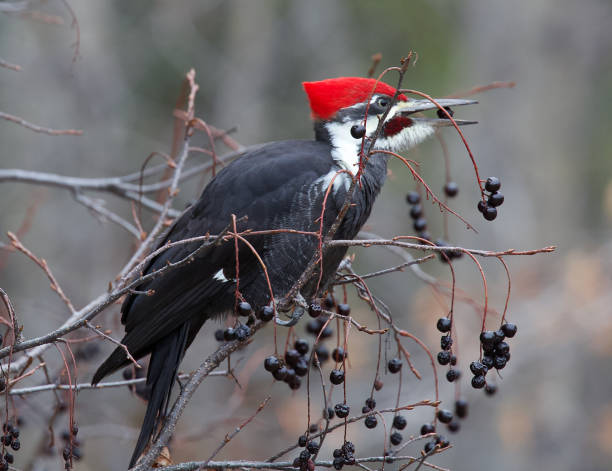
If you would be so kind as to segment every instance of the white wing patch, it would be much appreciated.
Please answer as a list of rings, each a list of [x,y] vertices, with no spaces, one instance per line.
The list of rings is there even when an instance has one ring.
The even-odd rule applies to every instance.
[[[224,276],[223,269],[221,269],[213,275],[213,279],[224,283],[230,281]]]

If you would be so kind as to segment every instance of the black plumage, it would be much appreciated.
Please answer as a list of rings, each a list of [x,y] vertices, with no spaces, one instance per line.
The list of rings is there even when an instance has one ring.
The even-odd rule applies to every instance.
[[[185,211],[157,245],[201,235],[219,233],[231,223],[233,214],[239,219],[246,216],[246,220],[239,222],[238,230],[295,229],[305,231],[318,231],[324,197],[332,176],[341,169],[332,158],[331,142],[317,141],[287,141],[271,143],[253,148],[225,168],[207,185],[198,201]],[[136,359],[152,353],[146,382],[152,392],[142,429],[130,465],[134,465],[156,430],[165,412],[178,366],[185,352],[206,320],[232,311],[235,301],[235,249],[233,240],[204,250],[191,262],[139,286],[140,291],[153,290],[154,295],[130,294],[122,305],[122,319],[126,332],[122,342]],[[283,297],[302,273],[318,248],[319,240],[312,236],[282,233],[271,235],[251,235],[246,237],[266,264],[275,297]],[[386,175],[386,157],[379,154],[369,159],[360,185],[355,192],[351,206],[335,236],[342,239],[353,239],[366,220]],[[255,308],[266,305],[270,302],[270,295],[262,268],[246,244],[239,243],[239,287],[241,295]],[[345,200],[349,177],[346,173],[339,173],[326,201],[323,234],[328,231]],[[151,261],[143,272],[148,273],[183,258],[198,248],[199,243],[190,243],[167,250]],[[93,383],[97,383],[105,376],[130,363],[119,346],[100,367],[93,378]],[[346,248],[334,248],[324,256],[321,289],[326,287],[346,252]],[[314,296],[319,277],[317,271],[301,292],[308,299]]]

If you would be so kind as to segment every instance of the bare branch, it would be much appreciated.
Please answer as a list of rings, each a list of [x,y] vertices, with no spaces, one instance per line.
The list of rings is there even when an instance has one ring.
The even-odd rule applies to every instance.
[[[22,70],[22,67],[16,64],[13,64],[1,58],[0,59],[0,67],[6,68],[10,70],[16,71],[18,72]]]
[[[13,115],[0,111],[0,119],[2,119],[13,122],[33,131],[38,133],[42,133],[53,136],[64,135],[68,135],[81,136],[84,131],[71,129],[65,130],[56,130],[49,128],[39,126],[31,123],[17,116]]]

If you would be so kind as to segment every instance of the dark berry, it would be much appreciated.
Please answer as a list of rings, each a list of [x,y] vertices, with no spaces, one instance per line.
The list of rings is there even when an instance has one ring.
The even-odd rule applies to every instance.
[[[445,333],[450,331],[452,326],[452,324],[451,319],[450,319],[446,317],[443,317],[438,319],[437,324],[437,328],[440,332]]]
[[[349,441],[347,441],[343,444],[342,449],[342,450],[345,455],[350,454],[354,454],[355,452],[355,447],[353,443]]]
[[[451,353],[448,351],[440,351],[437,355],[437,359],[439,364],[442,365],[448,365],[451,359]]]
[[[390,441],[392,445],[396,446],[398,445],[402,442],[403,438],[402,434],[398,432],[393,432],[390,437]]]
[[[343,316],[349,316],[351,311],[350,306],[351,305],[344,303],[342,303],[337,305],[337,313]]]
[[[296,457],[293,462],[293,466],[299,469],[301,469],[302,462],[301,461],[299,457]]]
[[[316,318],[320,316],[322,312],[322,308],[320,304],[316,303],[311,303],[308,310],[310,316],[314,318]]]
[[[264,368],[268,371],[273,373],[274,372],[278,370],[281,366],[279,359],[274,356],[268,356],[264,361]]]
[[[342,347],[338,347],[333,350],[332,355],[332,359],[337,362],[341,362],[345,359],[347,355]]]
[[[298,439],[298,446],[303,448],[304,447],[307,445],[308,441],[308,439],[306,435],[301,435]]]
[[[417,205],[412,206],[410,210],[410,217],[415,220],[420,218],[423,214],[423,209],[421,205],[419,204],[415,204]]]
[[[274,317],[274,309],[270,306],[265,306],[259,310],[258,311],[258,317],[261,321],[266,322],[267,322],[271,321]]]
[[[421,217],[421,218],[416,219],[413,224],[413,227],[415,231],[420,232],[424,231],[427,227],[427,223],[426,219]]]
[[[314,455],[315,454],[319,451],[319,444],[318,442],[313,440],[314,441],[309,441],[306,447],[306,448],[310,453]]]
[[[309,429],[309,433],[313,434],[318,432],[319,431],[318,424],[314,423],[310,425]]]
[[[383,382],[378,379],[377,378],[374,382],[374,388],[376,391],[380,391],[383,388],[384,384]]]
[[[450,443],[444,436],[440,435],[439,435],[436,440],[437,444],[441,447],[439,448],[445,448],[449,446],[450,444]]]
[[[431,235],[428,231],[424,230],[426,231],[421,231],[417,234],[419,238],[427,240],[427,241],[431,241],[432,240],[432,236]]]
[[[399,430],[403,430],[406,426],[407,425],[407,421],[404,416],[400,415],[396,415],[393,420],[393,427]]]
[[[236,339],[236,334],[235,329],[234,329],[230,327],[224,331],[224,339],[227,341],[232,341]]]
[[[334,416],[334,409],[330,407],[328,407],[326,411],[324,409],[323,413],[323,417],[329,420],[331,420]]]
[[[477,389],[481,389],[485,386],[486,382],[485,376],[483,375],[477,375],[472,378],[471,383],[473,388]]]
[[[298,361],[301,357],[301,356],[297,350],[293,349],[289,349],[285,354],[285,359],[288,365],[289,365],[293,367]]]
[[[366,405],[365,404],[362,408],[362,412],[363,414],[371,412],[372,409]]]
[[[501,326],[501,329],[506,337],[510,338],[514,337],[517,331],[517,326],[514,324],[510,323],[506,323]]]
[[[425,453],[429,453],[434,450],[436,446],[436,442],[434,441],[430,441],[425,444],[424,448],[423,448]]]
[[[451,337],[450,335],[446,335],[441,337],[441,341],[440,343],[442,350],[449,350],[451,347],[453,342]]]
[[[333,369],[330,373],[330,382],[335,385],[338,385],[344,382],[345,376],[345,375],[344,371],[336,369]]]
[[[71,451],[69,446],[66,446],[63,450],[62,455],[64,460],[67,461],[69,460],[71,455]]]
[[[506,365],[507,361],[504,355],[496,355],[494,358],[494,367],[498,370],[499,370],[503,369]]]
[[[332,309],[335,304],[335,300],[333,295],[330,293],[325,297],[324,302],[325,307],[329,310]]]
[[[454,420],[447,425],[447,427],[450,432],[455,433],[459,431],[460,429],[460,424],[458,421]]]
[[[372,397],[370,397],[365,400],[365,405],[371,410],[375,409],[376,407],[376,400]]]
[[[478,211],[484,214],[485,211],[487,207],[487,204],[482,200],[480,200],[477,205],[477,207]]]
[[[333,457],[336,458],[342,457],[343,453],[341,449],[334,449],[333,452]]]
[[[491,344],[491,345],[495,343],[495,333],[492,331],[482,331],[480,335],[480,342],[483,344]]]
[[[5,459],[8,464],[13,464],[14,462],[14,456],[10,453],[6,452],[4,456]]]
[[[468,402],[464,399],[459,399],[455,401],[455,413],[457,417],[461,418],[465,418],[468,414]]]
[[[453,382],[460,378],[461,373],[459,370],[455,369],[451,369],[447,371],[446,377],[449,382]]]
[[[486,220],[490,221],[494,220],[497,216],[497,209],[493,207],[487,206],[487,207],[484,212],[483,215]]]
[[[356,139],[360,139],[364,137],[366,133],[366,129],[364,125],[362,124],[356,124],[351,127],[350,132],[352,137]]]
[[[450,181],[445,184],[444,189],[445,194],[449,197],[455,197],[458,193],[459,189],[457,183],[455,182]]]
[[[508,343],[503,341],[496,345],[495,350],[498,355],[504,355],[510,351],[510,347]]]
[[[246,317],[250,315],[252,311],[251,305],[247,302],[243,301],[238,304],[237,308],[237,312],[239,316],[243,316]]]
[[[402,366],[402,362],[401,359],[396,357],[390,360],[389,361],[387,366],[390,373],[397,373],[401,370]]]
[[[301,381],[300,378],[294,375],[293,375],[289,381],[288,380],[288,384],[291,390],[295,390],[299,389],[301,385]]]
[[[320,333],[320,338],[323,339],[331,337],[333,335],[333,331],[331,327],[328,324]]]
[[[294,348],[298,351],[299,354],[304,355],[308,352],[309,348],[309,344],[307,340],[303,339],[297,339],[294,344]]]
[[[446,424],[451,422],[453,418],[453,414],[450,410],[444,409],[439,409],[437,413],[437,417],[439,421]]]
[[[215,331],[214,335],[216,340],[220,342],[224,341],[224,333],[223,329],[219,329]],[[131,369],[127,369],[123,372],[128,371],[131,375]],[[130,378],[125,378],[128,379],[132,379]]]
[[[496,177],[488,177],[485,183],[485,189],[490,192],[493,193],[497,192],[500,189],[501,185],[500,180]]]
[[[297,376],[301,377],[305,376],[308,372],[308,363],[306,359],[304,358],[300,358],[296,364],[294,365],[294,369]]]
[[[419,203],[421,198],[418,192],[413,191],[409,191],[406,197],[407,202],[411,205],[415,205]]]
[[[440,108],[439,110],[438,108],[437,113],[438,118],[443,119],[448,119],[448,117],[446,113],[444,113]],[[454,116],[454,111],[448,106],[443,107],[443,108],[451,117]]]
[[[377,419],[375,415],[368,415],[365,419],[364,423],[365,423],[366,428],[371,429],[375,428],[377,425]]]
[[[454,366],[457,364],[457,359],[456,355],[452,354],[450,357],[450,363],[453,367]]]
[[[288,373],[288,369],[286,367],[282,366],[275,371],[273,372],[273,376],[276,380],[281,381],[283,381],[286,377]]]
[[[236,339],[239,341],[243,341],[247,339],[251,334],[251,328],[245,325],[240,325],[235,329]]]
[[[339,404],[341,403],[334,405],[334,411],[336,415],[340,418],[345,418],[349,415],[350,409],[350,407],[346,404]]]
[[[497,391],[497,386],[494,384],[487,384],[485,388],[485,393],[488,395],[494,395]]]
[[[495,207],[497,207],[503,204],[505,198],[504,197],[501,193],[495,193],[491,194],[488,199],[488,206]]]
[[[306,462],[310,459],[311,453],[307,450],[302,450],[300,453],[299,458],[302,463]]]
[[[287,383],[288,384],[292,382],[296,377],[295,370],[292,368],[287,368],[287,371],[285,377],[283,381]]]
[[[422,435],[426,435],[435,432],[435,428],[433,424],[427,423],[425,424],[423,424],[420,430],[420,434]]]
[[[486,374],[487,370],[488,370],[486,366],[484,365],[479,361],[473,361],[470,365],[470,371],[475,375],[482,375]]]
[[[497,329],[499,330],[494,331],[495,338],[495,342],[494,342],[496,345],[503,341],[505,339],[505,335],[501,329]]]
[[[318,345],[315,350],[318,359],[320,363],[324,363],[325,362],[329,359],[330,355],[328,349],[323,345]]]
[[[482,363],[489,371],[494,365],[494,359],[493,357],[488,355],[484,355],[482,359]]]
[[[339,458],[334,458],[333,462],[333,466],[335,470],[340,470],[343,468],[344,462],[344,458],[342,457],[337,457]]]
[[[487,343],[488,344],[482,344],[482,348],[484,353],[491,355],[495,350],[495,346],[496,345]]]
[[[20,443],[19,439],[14,439],[11,444],[11,448],[16,451],[18,451],[20,448]]]

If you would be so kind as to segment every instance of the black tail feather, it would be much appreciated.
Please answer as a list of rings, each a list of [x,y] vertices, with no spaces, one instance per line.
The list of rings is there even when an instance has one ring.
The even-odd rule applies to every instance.
[[[154,346],[151,356],[148,370],[147,385],[151,390],[151,394],[138,440],[131,459],[129,467],[133,467],[155,433],[165,414],[179,365],[183,357],[186,347],[190,323],[189,321],[160,341]]]

